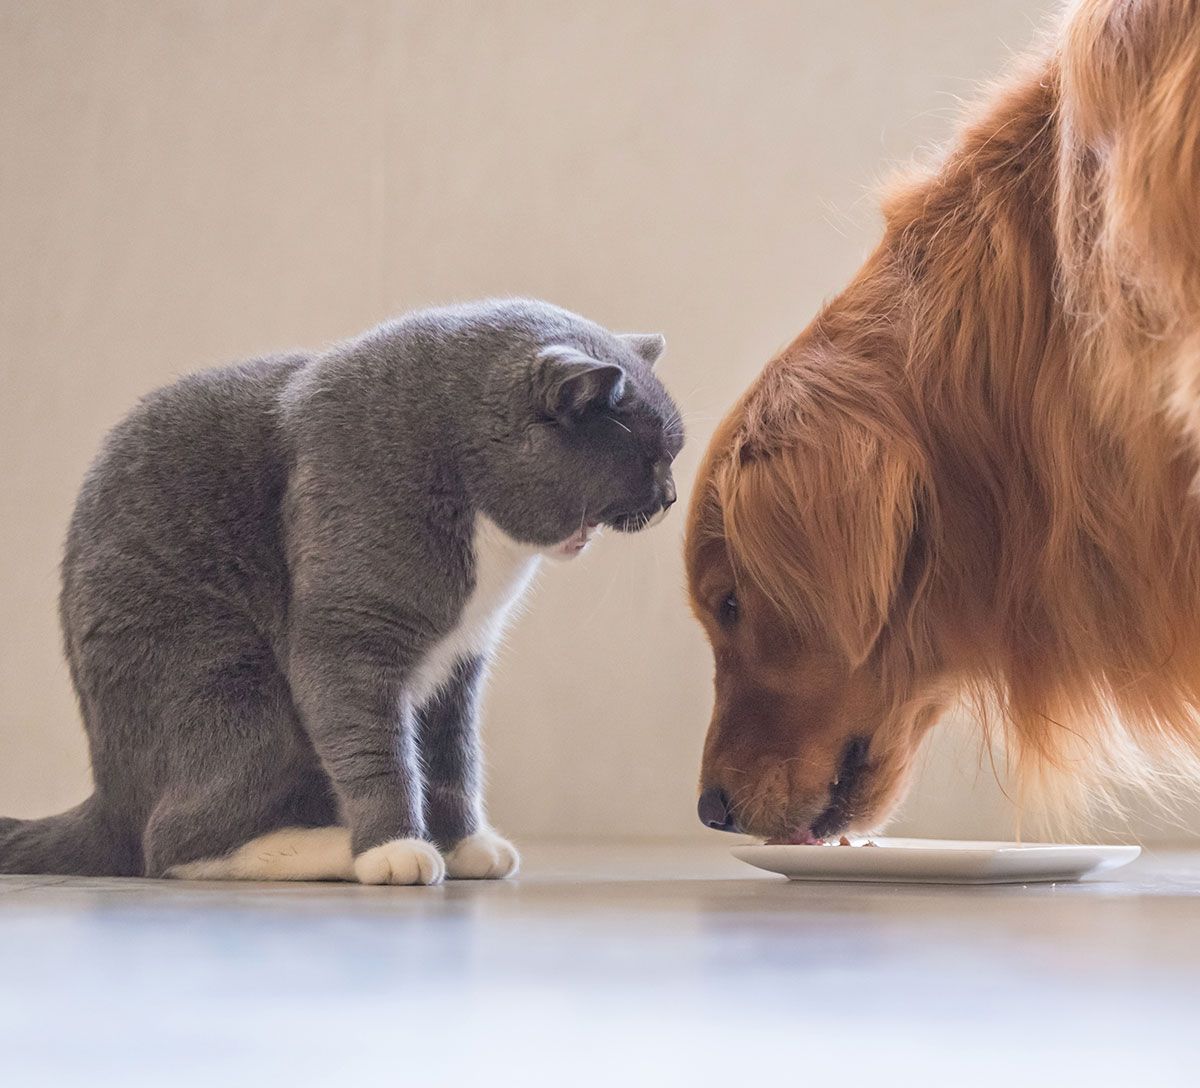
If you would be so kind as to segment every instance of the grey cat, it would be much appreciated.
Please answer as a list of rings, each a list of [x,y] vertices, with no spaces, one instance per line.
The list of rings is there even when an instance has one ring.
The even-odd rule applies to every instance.
[[[477,717],[479,693],[506,609],[525,587],[542,556],[571,557],[603,526],[633,532],[657,520],[676,499],[670,467],[683,442],[679,412],[651,368],[665,346],[658,335],[617,335],[562,309],[535,301],[503,301],[428,310],[398,318],[323,353],[276,356],[193,375],[147,397],[110,435],[83,485],[67,536],[60,607],[66,650],[90,745],[96,792],[76,809],[43,820],[0,820],[0,872],[278,879],[356,879],[365,883],[430,884],[451,877],[503,877],[516,870],[517,851],[488,827],[483,811]]]

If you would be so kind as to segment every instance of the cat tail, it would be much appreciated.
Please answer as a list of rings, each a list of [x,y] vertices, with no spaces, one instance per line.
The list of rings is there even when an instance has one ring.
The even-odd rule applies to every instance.
[[[97,798],[93,796],[71,810],[47,818],[26,820],[0,817],[0,874],[39,874],[105,876],[142,875],[141,859],[130,838],[116,831]]]

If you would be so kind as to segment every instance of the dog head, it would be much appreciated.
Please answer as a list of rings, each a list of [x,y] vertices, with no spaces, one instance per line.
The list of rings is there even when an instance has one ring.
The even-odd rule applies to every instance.
[[[825,371],[775,361],[717,431],[704,461],[690,508],[685,549],[691,604],[710,641],[715,659],[715,707],[704,750],[701,784],[701,817],[707,825],[792,842],[805,842],[850,830],[872,830],[884,820],[904,792],[919,741],[947,704],[945,671],[923,631],[922,605],[928,584],[927,510],[918,452],[886,408],[891,391],[880,385],[859,388],[845,371],[832,386]]]

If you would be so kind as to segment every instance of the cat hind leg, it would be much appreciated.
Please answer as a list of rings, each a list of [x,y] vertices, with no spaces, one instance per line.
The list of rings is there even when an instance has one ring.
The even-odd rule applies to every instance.
[[[163,874],[169,878],[191,880],[304,881],[354,881],[355,873],[348,829],[338,826],[315,828],[282,828],[254,838],[223,856],[202,859],[172,866]]]

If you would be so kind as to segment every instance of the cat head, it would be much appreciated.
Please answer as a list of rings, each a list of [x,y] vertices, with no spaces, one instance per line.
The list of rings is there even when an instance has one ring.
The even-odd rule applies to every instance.
[[[563,558],[578,554],[601,526],[632,533],[656,523],[677,499],[671,467],[684,442],[681,415],[653,369],[666,344],[658,334],[613,334],[579,317],[550,309],[551,320],[541,320],[537,342],[525,341],[519,358],[509,358],[502,406],[492,403],[485,494],[480,496],[482,510],[512,537]]]

